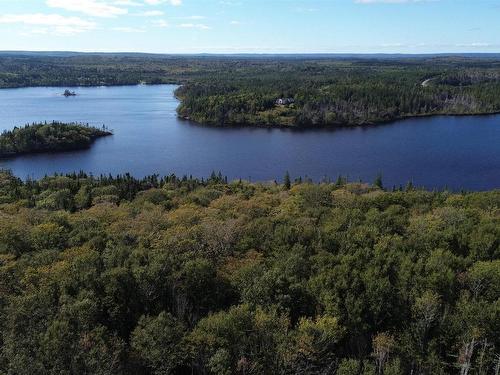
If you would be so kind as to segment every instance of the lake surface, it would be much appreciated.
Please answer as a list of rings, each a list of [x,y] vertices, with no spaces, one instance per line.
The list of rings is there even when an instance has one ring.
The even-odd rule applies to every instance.
[[[254,128],[209,128],[178,119],[175,112],[178,102],[173,95],[176,85],[73,88],[79,96],[66,98],[61,95],[65,88],[29,88],[0,90],[0,130],[12,128],[29,122],[50,121],[76,121],[99,125],[105,124],[115,132],[113,136],[100,139],[88,150],[55,154],[30,155],[0,161],[0,168],[11,168],[18,177],[38,177],[56,172],[86,171],[95,174],[115,174],[128,172],[138,177],[156,173],[208,177],[213,170],[220,171],[230,179],[242,178],[261,181],[281,179],[287,169],[292,177],[307,176],[317,181],[326,176],[334,180],[339,175],[348,176],[351,181],[360,180],[372,182],[377,174],[381,172],[385,186],[405,184],[411,179],[415,185],[431,188],[444,188],[480,190],[500,188],[500,116],[462,117],[437,117],[403,120],[388,125],[336,130],[308,130],[304,131]]]

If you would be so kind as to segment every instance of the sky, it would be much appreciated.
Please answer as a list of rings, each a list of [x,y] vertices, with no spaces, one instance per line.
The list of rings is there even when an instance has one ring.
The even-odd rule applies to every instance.
[[[0,50],[115,52],[189,53],[439,53],[462,52],[500,52],[500,0],[0,0]]]

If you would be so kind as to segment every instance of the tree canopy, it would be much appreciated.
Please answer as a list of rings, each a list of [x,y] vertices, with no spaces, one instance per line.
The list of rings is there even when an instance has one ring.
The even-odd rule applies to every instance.
[[[10,131],[5,131],[0,134],[0,157],[9,157],[24,154],[48,152],[66,151],[87,148],[98,138],[113,134],[106,128],[97,128],[86,125],[74,123],[67,124],[58,122],[50,123],[36,123],[20,127],[16,127]]]
[[[21,181],[6,170],[0,176],[0,374],[326,374],[357,375],[382,374],[493,374],[500,368],[500,192],[453,193],[418,190],[412,187],[390,191],[363,184],[349,184],[340,178],[337,184],[290,181],[290,185],[229,182],[214,173],[208,180],[152,176],[137,180],[128,175],[91,177],[83,173],[49,176],[39,180]]]

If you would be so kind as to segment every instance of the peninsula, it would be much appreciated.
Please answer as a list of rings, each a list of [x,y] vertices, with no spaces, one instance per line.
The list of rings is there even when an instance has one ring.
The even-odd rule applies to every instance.
[[[0,88],[39,86],[72,87],[175,83],[181,85],[175,95],[180,101],[178,116],[202,124],[214,126],[251,126],[304,128],[352,126],[383,123],[411,117],[442,115],[478,115],[500,113],[500,55],[486,55],[445,56],[437,55],[413,56],[314,55],[278,56],[189,56],[106,54],[64,56],[53,56],[45,54],[15,55],[4,56],[0,53]]]

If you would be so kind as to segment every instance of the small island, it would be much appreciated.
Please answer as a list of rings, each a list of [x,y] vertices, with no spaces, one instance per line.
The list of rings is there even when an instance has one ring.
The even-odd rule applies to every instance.
[[[66,89],[63,94],[63,96],[68,97],[72,96],[76,96],[77,94],[73,91],[69,91],[71,90]]]
[[[4,131],[0,136],[0,158],[3,158],[26,154],[68,151],[89,148],[94,141],[98,138],[112,135],[112,132],[104,126],[101,128],[92,127],[87,124],[71,123],[52,122],[50,123],[36,123],[20,127],[16,127],[10,131]]]

